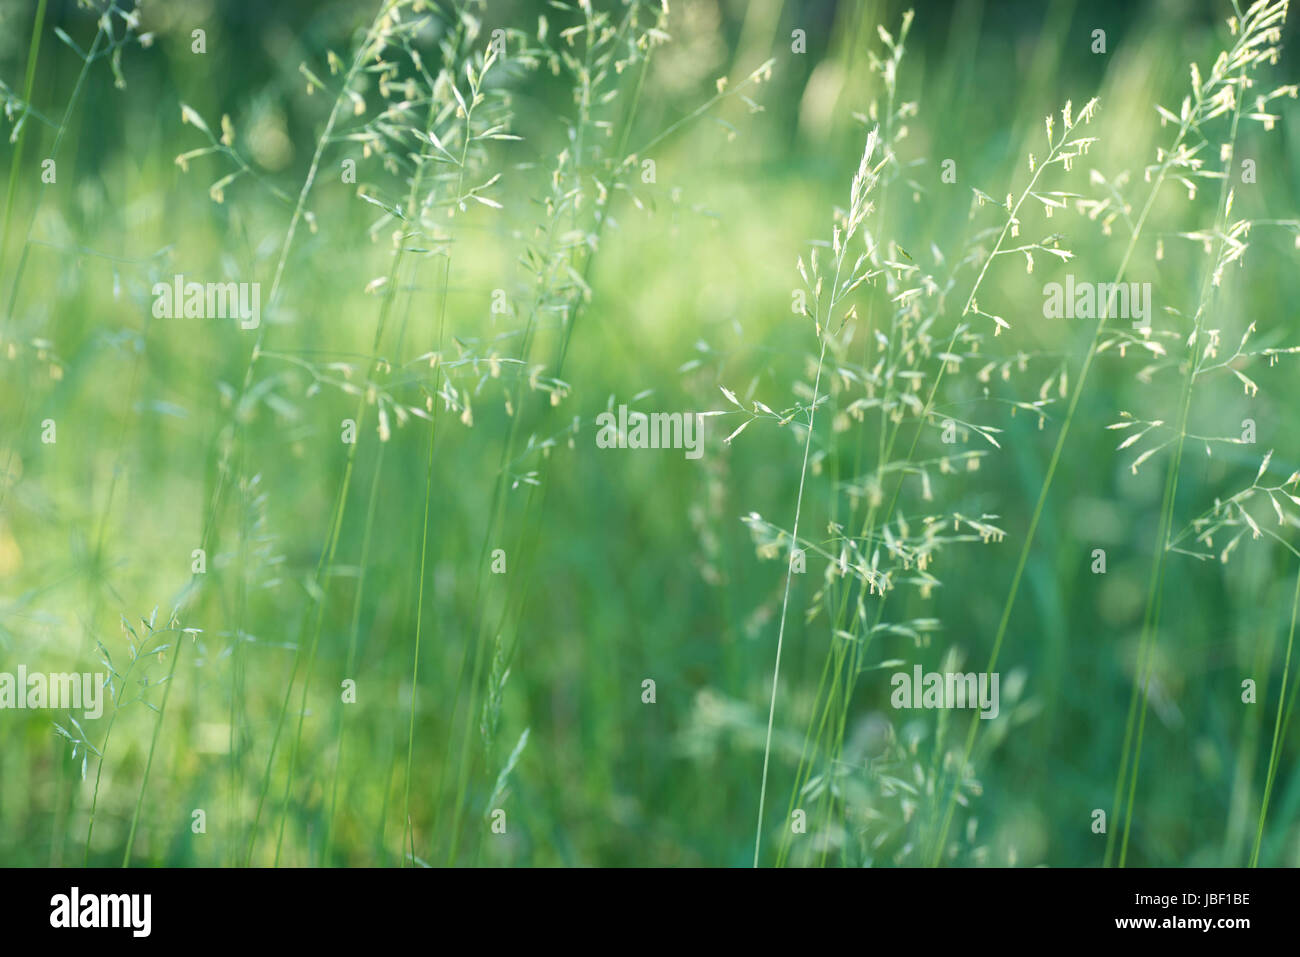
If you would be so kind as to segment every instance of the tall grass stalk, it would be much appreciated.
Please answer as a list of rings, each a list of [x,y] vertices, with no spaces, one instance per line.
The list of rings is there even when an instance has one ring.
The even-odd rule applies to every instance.
[[[821,380],[828,342],[832,335],[844,328],[852,314],[851,308],[844,316],[839,328],[833,332],[830,326],[836,309],[855,287],[872,276],[868,267],[872,246],[870,234],[863,230],[865,251],[850,268],[849,276],[841,283],[848,247],[873,209],[870,198],[878,184],[881,170],[889,161],[888,154],[873,165],[874,154],[879,143],[878,129],[873,128],[867,137],[865,148],[850,190],[850,200],[842,231],[838,222],[832,229],[832,247],[835,267],[828,298],[823,309],[822,280],[815,248],[810,258],[813,280],[809,279],[801,256],[799,262],[799,271],[812,296],[814,307],[811,317],[820,347],[811,400],[807,408],[808,418],[789,549],[786,555],[786,573],[774,663],[755,836],[753,866],[759,867],[775,711],[789,600],[794,570],[794,552],[799,542],[798,530],[810,452],[815,432],[816,409],[821,400]]]
[[[416,624],[411,676],[411,697],[408,722],[408,741],[403,799],[404,838],[401,859],[404,867],[409,853],[414,856],[414,833],[409,811],[415,734],[415,716],[418,693],[418,680],[423,618],[430,511],[432,498],[438,411],[440,406],[435,402],[433,413],[435,417],[430,429],[425,495],[421,529],[420,559],[418,574]],[[455,193],[458,200],[463,189],[465,166],[472,137],[471,126],[473,108],[479,91],[475,87],[467,104],[465,119],[464,141],[458,168]],[[452,250],[448,250],[445,255],[442,273],[442,290],[439,309],[436,348],[440,354],[445,334],[446,304],[450,274]],[[490,59],[484,67],[484,73],[490,64]]]
[[[566,151],[560,167],[571,165],[573,186],[562,189],[568,178],[558,174],[552,178],[552,221],[546,230],[547,246],[539,261],[549,265],[540,274],[528,315],[521,357],[527,362],[541,311],[554,297],[551,274],[563,282],[565,274],[573,275],[574,247],[562,247],[557,253],[553,244],[562,214],[567,210],[572,218],[572,228],[586,231],[578,213],[582,170],[593,164],[584,162],[586,128],[593,125],[591,110],[596,97],[591,81],[594,63],[603,71],[623,36],[636,37],[639,64],[629,104],[623,109],[616,152],[604,179],[596,177],[600,195],[613,195],[634,165],[633,158],[642,156],[718,104],[759,81],[771,64],[769,60],[731,90],[720,82],[718,92],[686,116],[671,124],[631,155],[626,151],[653,52],[665,25],[666,10],[659,10],[655,27],[637,35],[636,5],[632,4],[614,32],[612,47],[607,36],[593,42],[599,26],[589,5],[584,5],[586,45],[575,98],[579,105],[572,156]],[[492,634],[493,677],[509,668],[519,645],[517,627],[530,592],[548,483],[549,457],[543,457],[523,506],[516,543],[511,551],[522,584],[515,591],[513,613],[508,599],[503,605],[497,625],[492,630],[485,612],[475,646],[452,818],[449,864],[456,860],[470,780],[472,719],[484,705],[481,686],[488,657],[488,634]],[[556,381],[562,376],[575,325],[589,299],[593,269],[610,215],[601,202],[582,261],[577,295],[566,306],[567,317],[554,363]],[[523,408],[521,395],[510,420],[493,493],[488,533],[483,540],[475,605],[483,589],[487,551],[497,540],[505,519],[506,497]],[[494,716],[485,715],[480,725],[484,732],[485,760],[492,761]],[[468,661],[463,655],[456,701]],[[515,635],[505,634],[509,623],[515,622]]]
[[[1300,608],[1300,571],[1298,571],[1293,597],[1284,666],[1279,691],[1278,707],[1274,726],[1264,789],[1249,866],[1253,868],[1257,867],[1263,838],[1264,828],[1278,766],[1283,735],[1283,718],[1288,702],[1287,686],[1290,673],[1297,619],[1297,612]],[[1294,688],[1290,697],[1294,700]]]
[[[268,311],[273,310],[278,300],[289,254],[306,206],[307,199],[316,180],[322,157],[345,105],[350,103],[350,92],[365,63],[373,53],[375,44],[382,34],[384,24],[391,10],[400,5],[403,0],[384,0],[356,53],[331,108],[324,130],[316,143],[311,164],[296,201],[279,255],[268,300]],[[297,673],[302,650],[299,643],[294,665],[277,720],[267,760],[267,766],[250,829],[245,865],[251,862],[276,750]],[[314,575],[318,587],[323,579],[324,569],[329,567],[346,503],[356,445],[350,447],[344,479],[336,499],[330,524],[330,540],[324,547]],[[237,411],[251,388],[254,367],[261,354],[268,324],[262,323],[242,381],[239,400],[233,405]],[[225,482],[218,480],[208,511],[208,529],[220,510],[220,499]],[[241,429],[241,416],[235,415],[234,426],[237,438]]]
[[[1225,229],[1232,202],[1232,191],[1230,187],[1231,161],[1235,154],[1242,100],[1246,90],[1246,72],[1244,68],[1237,73],[1236,84],[1239,89],[1235,97],[1226,149],[1227,168],[1221,182],[1215,220],[1215,231],[1219,241],[1214,264],[1206,270],[1188,345],[1192,352],[1188,357],[1173,453],[1169,464],[1160,524],[1153,547],[1154,555],[1148,591],[1144,625],[1138,652],[1139,668],[1145,667],[1141,684],[1141,701],[1135,741],[1133,745],[1132,764],[1118,864],[1121,868],[1125,866],[1133,815],[1133,806],[1139,773],[1151,677],[1163,598],[1163,585],[1187,426],[1194,386],[1200,366],[1202,320],[1210,306],[1226,245]],[[1108,859],[1112,838],[1108,836]]]
[[[6,192],[3,221],[0,225],[0,276],[2,276],[7,255],[10,233],[10,228],[18,180],[27,133],[26,118],[31,115],[31,101],[45,15],[48,0],[38,0],[34,19],[25,75],[23,96],[25,109],[20,121],[22,125],[16,136]]]
[[[756,829],[753,867],[758,868],[760,856],[773,727],[780,674],[780,668],[793,572],[793,561],[787,561],[787,572],[785,581],[775,657],[764,748],[764,755]],[[826,338],[823,333],[811,403],[808,409],[808,422],[791,537],[797,548],[798,533],[809,454],[814,432],[816,408],[820,394],[821,375],[826,351]]]
[[[82,59],[82,64],[58,125],[48,154],[48,158],[57,158],[92,64],[98,57],[108,28],[102,17],[89,51]],[[35,200],[11,286],[2,331],[12,328],[17,322],[16,307],[37,217],[49,184],[43,180]],[[3,266],[7,256],[13,205],[23,143],[28,125],[24,122],[17,142],[6,195],[5,218],[0,228],[0,280],[3,279]],[[40,32],[46,1],[41,0],[31,43],[26,82],[24,117],[31,115],[31,98]],[[20,435],[26,429],[30,407],[30,390],[24,388],[22,406],[16,419],[15,434]],[[17,450],[17,443],[10,443],[3,472],[10,473]],[[0,484],[0,506],[3,506],[10,482]]]
[[[122,868],[130,866],[131,853],[152,766],[166,712],[168,702],[173,685],[184,637],[178,633],[175,639],[171,665],[157,719],[154,723],[153,731],[145,768],[141,780],[122,861]]]
[[[1105,315],[1098,320],[1072,389],[1067,407],[1022,544],[993,643],[986,672],[994,671],[1045,505],[1085,386],[1098,350],[1100,339],[1108,321]],[[1160,164],[1139,216],[1133,224],[1128,241],[1113,281],[1117,285],[1125,277],[1132,256],[1157,196],[1170,170],[1175,164],[1193,119],[1189,113],[1183,120],[1167,156]],[[940,863],[956,803],[960,777],[971,755],[979,729],[978,714],[969,726],[956,774],[958,778],[950,791],[930,860],[932,867]]]
[[[1186,342],[1189,354],[1178,416],[1178,427],[1172,442],[1174,449],[1168,469],[1140,642],[1137,667],[1142,676],[1139,712],[1138,684],[1133,687],[1125,733],[1124,749],[1112,807],[1112,821],[1117,811],[1127,772],[1128,794],[1118,865],[1124,866],[1131,827],[1156,637],[1161,611],[1166,557],[1172,545],[1171,535],[1181,461],[1193,389],[1211,353],[1201,345],[1202,323],[1226,265],[1245,250],[1239,241],[1227,252],[1230,239],[1226,231],[1234,194],[1228,184],[1236,148],[1243,100],[1250,85],[1249,72],[1259,62],[1276,59],[1277,47],[1288,6],[1286,0],[1275,4],[1258,0],[1243,14],[1234,0],[1236,16],[1230,25],[1237,41],[1217,58],[1209,78],[1197,86],[1198,74],[1193,70],[1195,109],[1184,108],[1184,129],[1192,122],[1231,111],[1230,127],[1220,155],[1224,166],[1215,217],[1214,234],[1218,239],[1214,262],[1205,271],[1191,333]],[[1112,861],[1115,837],[1113,828],[1108,836],[1105,865]],[[1135,743],[1133,739],[1135,713],[1137,718]],[[1280,88],[1268,97],[1279,95],[1286,88]]]

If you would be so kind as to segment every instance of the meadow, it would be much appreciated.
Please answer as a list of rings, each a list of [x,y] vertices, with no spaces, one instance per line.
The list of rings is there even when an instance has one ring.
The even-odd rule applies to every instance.
[[[0,866],[1296,866],[1300,861],[1296,624],[1300,601],[1300,271],[1300,136],[1293,17],[1285,0],[1117,3],[656,0],[302,0],[270,6],[228,0],[0,0],[0,189]],[[103,675],[102,714],[30,697],[30,673]]]

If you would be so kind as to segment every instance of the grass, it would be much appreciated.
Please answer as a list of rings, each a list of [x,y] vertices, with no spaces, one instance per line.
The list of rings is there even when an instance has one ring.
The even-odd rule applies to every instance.
[[[1300,821],[1294,712],[1300,453],[1293,442],[1294,258],[1300,243],[1290,11],[1279,1],[1190,9],[962,4],[957,21],[891,4],[865,5],[379,0],[363,8],[264,11],[250,42],[232,12],[207,23],[207,53],[193,52],[189,23],[172,10],[100,0],[70,8],[3,8],[0,91],[9,130],[0,247],[0,582],[0,670],[101,670],[113,678],[105,716],[0,709],[0,859],[27,864],[290,866],[677,866],[1296,865]],[[649,412],[702,412],[705,454],[596,447],[594,417],[621,404]],[[890,677],[913,669],[1000,673],[1000,716],[892,706]],[[185,279],[262,284],[262,324],[155,316],[153,284]],[[1065,278],[1152,284],[1152,328],[1111,317],[1046,318],[1044,285]],[[1094,18],[1106,20],[1108,53],[1092,52]]]

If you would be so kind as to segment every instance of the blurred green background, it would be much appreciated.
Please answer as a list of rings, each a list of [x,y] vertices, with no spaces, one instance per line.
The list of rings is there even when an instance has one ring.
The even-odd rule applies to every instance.
[[[0,670],[102,671],[102,647],[125,697],[85,722],[85,742],[60,712],[0,711],[0,865],[747,865],[752,861],[786,564],[741,520],[752,513],[789,530],[797,501],[806,430],[761,417],[727,445],[743,415],[706,419],[705,452],[606,450],[595,446],[595,416],[620,402],[646,411],[732,410],[718,386],[782,412],[808,403],[819,354],[813,323],[790,312],[797,262],[847,201],[869,129],[892,130],[887,181],[866,226],[885,258],[950,278],[928,344],[910,359],[930,378],[958,321],[975,321],[980,337],[943,382],[940,414],[1001,429],[995,446],[968,432],[957,450],[987,452],[978,469],[902,483],[897,513],[994,517],[1006,537],[946,544],[926,569],[942,583],[888,596],[883,620],[939,622],[930,631],[878,631],[836,703],[839,744],[802,751],[836,637],[834,609],[859,594],[810,551],[807,574],[792,576],[763,823],[762,864],[1100,866],[1108,835],[1093,832],[1093,809],[1112,810],[1159,520],[1168,449],[1133,473],[1119,414],[1173,420],[1183,375],[1137,348],[1099,353],[1084,389],[1028,561],[997,668],[1003,678],[999,720],[983,723],[952,828],[939,838],[969,715],[891,709],[889,672],[981,669],[986,661],[1092,323],[1042,318],[1042,285],[1068,273],[1110,281],[1136,208],[1108,223],[1074,208],[1025,206],[1022,241],[1058,233],[1074,260],[995,258],[977,301],[1011,329],[962,313],[1000,210],[973,202],[974,187],[1001,202],[1045,155],[1044,116],[1100,98],[1086,133],[1099,139],[1045,187],[1140,208],[1196,63],[1231,44],[1228,3],[918,3],[890,97],[879,25],[898,38],[905,4],[683,0],[660,4],[499,2],[402,6],[377,57],[339,95],[381,3],[147,3],[43,6],[29,112],[25,95],[37,2],[0,0],[1,185],[13,180],[0,262]],[[1254,845],[1285,668],[1296,575],[1292,522],[1244,539],[1226,563],[1171,552],[1152,670],[1128,865],[1246,865]],[[1269,102],[1273,130],[1242,120],[1235,156],[1256,161],[1256,183],[1234,167],[1234,216],[1286,222],[1254,227],[1205,318],[1229,349],[1256,323],[1253,346],[1296,344],[1298,148],[1294,99]],[[1192,401],[1189,433],[1237,435],[1244,417],[1258,425],[1255,446],[1189,441],[1181,463],[1174,528],[1249,484],[1268,449],[1275,484],[1300,467],[1294,368],[1287,356],[1257,361],[1249,395],[1232,375],[1208,381]],[[896,291],[884,277],[858,288],[857,317],[817,409],[799,535],[816,542],[863,511],[860,449],[877,450],[881,416],[850,414]],[[1176,358],[1211,262],[1184,233],[1212,227],[1219,182],[1206,179],[1194,199],[1172,181],[1159,193],[1128,269],[1128,280],[1153,283],[1157,324]],[[261,284],[263,326],[153,317],[152,284],[174,276]],[[1300,736],[1283,737],[1259,864],[1300,864]],[[466,149],[465,122],[447,82],[432,87],[435,146],[423,130],[428,84],[448,66],[467,97],[495,29],[507,42],[485,78]],[[1296,79],[1289,22],[1251,97]],[[1208,123],[1199,157],[1216,170],[1225,120]],[[922,432],[915,459],[946,455],[937,427]],[[232,147],[177,162],[221,138],[223,115]],[[806,809],[807,833],[791,834],[790,808]],[[340,441],[340,422],[359,417],[355,445]],[[1107,571],[1093,574],[1093,549],[1106,549]],[[56,181],[42,183],[42,159],[56,160]]]

